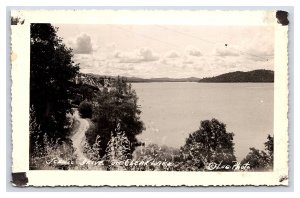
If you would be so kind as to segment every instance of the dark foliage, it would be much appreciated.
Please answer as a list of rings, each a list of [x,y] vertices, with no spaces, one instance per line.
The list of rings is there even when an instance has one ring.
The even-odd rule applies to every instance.
[[[71,89],[72,85],[72,81],[79,71],[79,66],[72,61],[73,54],[71,49],[66,47],[62,42],[62,39],[57,36],[57,28],[55,28],[50,24],[31,24],[30,29],[30,105],[35,111],[35,119],[40,128],[41,132],[48,135],[49,138],[56,140],[58,139],[65,140],[68,134],[68,130],[66,127],[67,121],[66,114],[71,111],[70,97],[71,98],[75,97]],[[42,137],[31,134],[30,139],[31,151],[34,141],[42,144]]]
[[[204,78],[199,81],[200,82],[211,82],[215,83],[238,82],[274,82],[274,71],[268,70],[252,70],[254,71],[244,72],[239,71],[235,72],[232,72],[209,78]]]
[[[261,170],[261,171],[265,169],[268,165],[268,155],[263,151],[261,151],[252,147],[251,146],[250,151],[247,155],[242,161],[241,163],[243,164],[245,163],[249,163],[252,170]]]
[[[84,101],[82,102],[81,102],[78,109],[81,117],[84,118],[92,118],[93,108],[92,104],[90,102]]]
[[[267,140],[264,144],[265,145],[265,149],[269,157],[270,165],[271,163],[273,167],[273,160],[274,144],[274,137],[273,137],[270,135],[268,135]]]

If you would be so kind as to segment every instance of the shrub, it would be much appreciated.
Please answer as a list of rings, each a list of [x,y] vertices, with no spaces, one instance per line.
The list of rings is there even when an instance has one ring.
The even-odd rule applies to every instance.
[[[91,118],[92,116],[93,111],[92,104],[86,101],[84,101],[80,103],[79,108],[79,110],[78,108],[81,117],[84,118]]]
[[[130,145],[130,141],[128,139],[125,134],[125,132],[120,130],[120,124],[118,124],[116,130],[115,128],[115,132],[116,136],[112,131],[111,134],[110,141],[108,142],[106,150],[106,159],[109,163],[108,168],[110,170],[116,170],[114,169],[120,170],[123,168],[122,167],[113,164],[117,164],[117,162],[124,161],[127,159],[131,159]]]
[[[84,152],[89,159],[93,161],[97,161],[101,160],[100,153],[100,148],[101,150],[100,146],[101,140],[99,135],[97,135],[95,141],[91,147],[89,144],[90,143],[85,142],[84,147]]]
[[[72,144],[69,140],[60,142],[59,140],[54,141],[54,140],[49,138],[46,133],[42,136],[44,148],[43,146],[42,148],[37,142],[35,142],[33,154],[30,156],[29,167],[30,165],[30,170],[54,170],[61,169],[65,170],[72,169],[74,166],[73,162],[74,162],[77,156],[74,153],[74,149]]]

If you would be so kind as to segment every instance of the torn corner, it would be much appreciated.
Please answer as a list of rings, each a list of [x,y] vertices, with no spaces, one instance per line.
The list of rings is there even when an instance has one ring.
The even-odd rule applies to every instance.
[[[12,173],[12,179],[11,183],[16,186],[20,187],[22,186],[26,186],[28,182],[28,179],[26,175],[26,172],[20,172],[16,173]]]
[[[288,16],[288,12],[280,10],[279,9],[276,13],[277,23],[281,24],[281,25],[285,26],[289,24]]]

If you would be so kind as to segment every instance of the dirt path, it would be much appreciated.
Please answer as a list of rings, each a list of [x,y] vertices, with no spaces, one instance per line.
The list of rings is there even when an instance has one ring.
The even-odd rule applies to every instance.
[[[72,136],[71,137],[72,142],[75,149],[75,154],[78,156],[77,159],[80,163],[84,162],[90,162],[90,160],[86,157],[85,156],[83,152],[83,147],[86,141],[85,132],[88,130],[89,126],[89,122],[85,119],[81,118],[78,111],[76,110],[73,115],[75,119],[79,121],[79,126],[76,131],[74,131]]]

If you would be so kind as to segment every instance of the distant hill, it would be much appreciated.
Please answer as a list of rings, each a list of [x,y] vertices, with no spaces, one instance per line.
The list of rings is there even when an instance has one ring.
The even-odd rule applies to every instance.
[[[134,77],[124,77],[126,78],[128,82],[136,82],[134,83],[143,82],[197,82],[201,79],[199,78],[194,77],[184,78],[169,78],[165,77],[161,78],[151,78],[147,79]]]
[[[270,83],[274,82],[274,71],[268,70],[255,70],[246,72],[239,71],[227,73],[213,77],[208,78],[204,78],[198,81],[201,83],[203,82],[208,83],[206,82],[215,83],[224,83],[243,82],[270,82]]]
[[[135,83],[158,82],[198,82],[201,78],[192,77],[186,78],[170,78],[166,77],[158,78],[145,78],[133,77],[119,76],[124,78],[128,81],[126,82]],[[118,77],[116,76],[107,76],[95,74],[84,74],[86,75],[93,76],[91,77],[104,78],[115,79]]]

